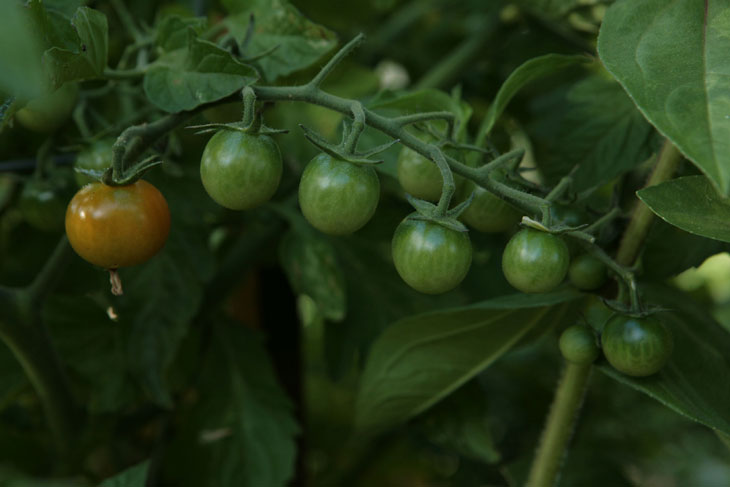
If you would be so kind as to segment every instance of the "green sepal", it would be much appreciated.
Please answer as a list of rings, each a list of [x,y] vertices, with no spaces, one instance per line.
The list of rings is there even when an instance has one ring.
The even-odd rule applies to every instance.
[[[671,309],[661,306],[649,306],[644,309],[643,305],[641,310],[632,309],[630,305],[619,301],[600,298],[604,305],[616,313],[626,316],[637,318],[642,318],[650,316],[657,313],[671,311]]]
[[[214,132],[221,130],[231,130],[249,134],[252,135],[268,135],[285,134],[289,131],[285,129],[275,129],[261,124],[257,127],[248,126],[241,122],[232,122],[230,123],[212,123],[185,127],[189,129],[200,129],[195,134],[197,135]]]
[[[319,149],[334,158],[359,165],[367,165],[380,164],[384,160],[373,160],[368,157],[385,150],[399,141],[395,140],[365,152],[361,152],[347,153],[344,149],[342,143],[336,145],[329,142],[321,136],[311,129],[302,124],[298,124],[304,133],[305,138]]]
[[[476,191],[473,191],[466,200],[460,203],[453,208],[446,212],[446,216],[454,219],[458,219],[461,214],[469,207],[473,200],[475,196]]]
[[[76,172],[90,177],[98,181],[102,181],[107,170],[90,169],[74,167],[74,171]]]
[[[437,215],[437,206],[432,203],[416,198],[409,194],[406,194],[406,198],[416,211],[406,218],[416,220],[430,221],[455,231],[462,232],[468,232],[467,227],[453,216],[450,214],[455,210],[460,209],[459,213],[465,209],[468,204],[462,208],[463,204],[471,201],[471,199],[459,205],[445,215],[441,216]]]
[[[126,186],[134,183],[143,177],[145,173],[154,167],[162,164],[162,159],[157,155],[153,155],[139,162],[124,172],[126,173],[124,177],[115,180],[113,176],[113,168],[111,167],[104,172],[101,179],[101,182],[109,186]]]

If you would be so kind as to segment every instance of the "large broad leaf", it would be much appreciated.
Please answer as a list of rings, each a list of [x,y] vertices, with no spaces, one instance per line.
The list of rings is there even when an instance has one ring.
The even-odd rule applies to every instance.
[[[198,106],[224,98],[235,93],[256,80],[258,76],[253,68],[238,61],[228,52],[209,42],[196,38],[193,30],[189,27],[187,47],[173,51],[161,57],[157,63],[146,72],[144,79],[144,90],[150,101],[165,111],[173,113],[192,109]]]
[[[636,193],[642,201],[655,213],[664,220],[690,233],[727,242],[730,242],[730,200],[721,197],[706,177],[702,176],[687,176],[642,189]]]
[[[296,454],[295,438],[299,430],[293,416],[291,403],[278,383],[261,336],[237,322],[214,323],[212,341],[202,365],[192,408],[184,420],[177,444],[172,446],[175,476],[181,476],[188,485],[285,487],[294,473]]]
[[[108,29],[106,16],[101,12],[85,7],[80,7],[73,16],[67,30],[59,33],[58,37],[53,40],[54,46],[49,48],[43,55],[43,65],[55,89],[67,81],[97,78],[101,76],[107,64],[108,50]]]
[[[578,298],[579,294],[568,290],[545,295],[517,295],[486,301],[469,307],[441,310],[406,318],[390,326],[375,342],[368,357],[358,391],[356,405],[356,428],[363,432],[380,432],[420,413],[444,398],[465,382],[485,369],[534,328],[550,326],[551,310],[560,311],[560,304]]]
[[[144,462],[129,468],[111,478],[104,480],[99,487],[145,487],[146,485],[149,467],[149,461],[144,461]]]
[[[652,302],[671,308],[670,312],[662,313],[660,317],[671,330],[674,337],[674,350],[669,362],[655,375],[644,378],[633,378],[620,373],[605,363],[599,366],[601,370],[613,378],[646,394],[673,410],[693,420],[726,434],[730,433],[730,359],[730,335],[699,305],[676,289],[657,287],[648,289],[647,296]]]
[[[223,21],[239,43],[245,40],[252,15],[255,23],[254,33],[244,51],[244,57],[251,58],[269,52],[258,60],[257,65],[261,68],[264,78],[270,82],[310,66],[335,47],[337,43],[336,35],[328,29],[310,21],[286,0],[229,0],[223,3],[233,13]]]
[[[565,95],[553,98],[549,106],[542,106],[535,121],[539,131],[543,133],[548,145],[545,157],[537,161],[543,175],[552,180],[557,180],[578,166],[573,178],[573,189],[579,191],[602,185],[639,164],[651,154],[652,129],[618,83],[609,78],[597,74],[588,77],[574,85]]]
[[[623,0],[615,3],[607,12],[598,38],[598,52],[607,69],[617,78],[646,117],[707,175],[722,194],[730,195],[730,165],[726,164],[730,153],[730,88],[730,3],[718,0],[649,0],[643,1]]]
[[[40,61],[43,50],[41,40],[31,21],[31,16],[28,11],[15,2],[11,4],[5,3],[0,20],[0,73],[0,91],[25,99],[31,99],[40,95],[44,88],[44,78]]]
[[[98,413],[116,412],[128,406],[135,400],[137,395],[125,346],[126,330],[117,323],[112,321],[99,303],[87,297],[54,296],[46,301],[43,311],[43,315],[52,335],[54,344],[59,349],[59,354],[68,365],[75,383],[84,394],[84,401],[91,412]]]
[[[536,80],[550,75],[569,67],[572,67],[590,60],[590,58],[584,56],[549,54],[529,60],[514,70],[501,86],[480,127],[477,136],[477,143],[482,143],[493,127],[499,117],[515,94],[526,85]]]

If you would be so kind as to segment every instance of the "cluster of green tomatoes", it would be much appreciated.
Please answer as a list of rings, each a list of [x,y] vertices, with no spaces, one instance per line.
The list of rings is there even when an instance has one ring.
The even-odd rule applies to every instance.
[[[75,179],[80,188],[65,208],[56,203],[58,179],[32,180],[25,185],[20,201],[21,210],[32,225],[42,230],[52,230],[60,212],[65,212],[65,228],[70,244],[80,256],[94,265],[112,270],[145,262],[164,246],[170,230],[170,212],[164,197],[151,183],[141,180],[126,185],[110,186],[78,172]],[[278,145],[270,136],[232,128],[220,130],[209,140],[202,155],[200,171],[203,186],[212,199],[226,208],[237,210],[251,209],[268,201],[276,193],[284,167]],[[321,232],[332,235],[348,235],[362,228],[374,215],[380,196],[380,180],[370,164],[355,164],[322,152],[306,165],[299,184],[299,205],[306,220]],[[396,270],[408,285],[422,293],[437,294],[454,289],[468,273],[472,258],[472,248],[468,234],[415,213],[405,218],[396,228],[392,242],[392,256]],[[615,315],[604,327],[599,337],[587,326],[573,326],[564,331],[560,341],[561,350],[567,361],[586,364],[594,361],[601,351],[614,368],[629,375],[646,376],[657,372],[667,360],[672,350],[672,336],[661,321],[651,316]],[[502,271],[511,286],[525,293],[545,293],[554,289],[567,278],[579,290],[595,290],[602,286],[607,276],[605,265],[592,255],[576,253],[560,236],[531,228],[522,228],[511,237],[502,256]],[[473,193],[472,202],[458,218],[475,230],[492,234],[515,230],[522,214],[518,209],[472,182],[456,175],[456,198],[463,200]],[[438,167],[431,161],[409,148],[402,148],[398,158],[397,173],[399,182],[405,192],[419,199],[434,202],[441,196],[443,181]],[[76,169],[102,171],[108,168],[114,140],[104,139],[94,143],[78,155]],[[37,106],[30,104],[16,115],[19,122],[29,128],[41,132],[52,131],[60,118],[44,112],[52,103],[44,102]],[[585,223],[583,214],[573,208],[555,205],[552,216],[556,223],[571,227]]]

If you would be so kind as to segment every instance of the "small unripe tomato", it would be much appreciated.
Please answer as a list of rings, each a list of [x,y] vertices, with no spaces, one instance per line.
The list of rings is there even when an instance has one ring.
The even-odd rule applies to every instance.
[[[673,347],[673,339],[671,333],[664,323],[653,317],[645,317],[639,318],[617,315],[606,324],[602,332],[601,341],[603,352],[609,363],[616,369],[630,376],[641,377],[652,375],[660,370],[670,357]]]
[[[568,272],[570,282],[577,288],[581,290],[594,290],[602,286],[607,277],[607,270],[605,265],[598,259],[588,254],[583,254],[574,258],[571,263]]]
[[[79,190],[68,205],[65,222],[67,236],[72,247],[82,258],[95,265],[108,269],[115,269],[139,264],[148,260],[162,249],[168,237],[170,228],[170,213],[165,197],[152,185],[142,179],[132,184],[123,186],[108,186],[98,182],[86,185]]]
[[[49,179],[31,179],[26,182],[20,195],[18,206],[26,222],[36,229],[46,232],[58,232],[63,229],[66,206],[73,193],[66,176],[70,177],[70,174],[63,174],[59,171],[55,171]]]
[[[219,130],[208,142],[202,155],[200,171],[203,186],[212,199],[222,206],[235,210],[251,209],[268,201],[277,190],[283,170],[282,158],[277,143],[268,135],[252,135],[236,130]]]
[[[112,148],[115,140],[111,138],[97,140],[79,153],[74,163],[74,169],[85,169],[90,170],[103,171],[110,167],[112,159]],[[76,171],[75,176],[78,187],[97,181],[97,179],[83,173]]]
[[[68,118],[71,114],[76,104],[79,90],[77,83],[70,82],[63,85],[55,91],[51,93],[28,102],[25,107],[19,110],[15,115],[18,122],[23,126],[28,129],[36,132],[47,133],[53,132],[61,126]]]
[[[561,283],[565,277],[568,269],[570,258],[568,248],[562,239],[558,236],[530,228],[525,228],[514,235],[505,247],[502,259],[502,267],[505,277],[512,286],[525,293],[543,293],[551,291]]]
[[[567,361],[581,365],[586,365],[595,361],[599,355],[600,351],[594,333],[589,327],[578,325],[573,325],[562,332],[559,342],[559,347],[563,356]]]
[[[397,272],[406,283],[417,291],[428,294],[440,294],[455,288],[465,277],[470,267],[472,256],[472,246],[467,233],[454,230],[431,221],[406,218],[397,227],[392,242],[392,256]]]
[[[371,166],[359,165],[336,159],[328,154],[323,153],[310,160],[302,175],[298,191],[299,203],[303,214],[310,224],[324,233],[332,235],[345,235],[353,233],[362,227],[369,221],[376,210],[380,195],[380,183],[375,171]]]
[[[520,221],[522,214],[519,210],[507,202],[483,188],[478,186],[471,181],[466,181],[464,194],[468,197],[474,191],[474,197],[471,203],[461,215],[462,220],[471,227],[481,232],[490,233],[498,233],[507,231],[516,226]]]
[[[427,158],[407,147],[403,147],[398,157],[397,166],[397,177],[400,184],[405,192],[417,198],[429,201],[436,202],[440,199],[443,186],[443,180],[440,170],[436,164]],[[455,193],[456,195],[460,194],[462,186],[464,182],[464,178],[454,173]]]

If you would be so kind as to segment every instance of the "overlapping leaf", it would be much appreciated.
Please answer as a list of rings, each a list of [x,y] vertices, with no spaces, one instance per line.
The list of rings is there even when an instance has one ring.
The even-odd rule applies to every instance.
[[[598,52],[606,67],[623,86],[646,118],[704,172],[718,190],[725,195],[730,195],[730,166],[727,162],[730,152],[730,70],[730,5],[720,0],[650,0],[644,1],[622,0],[617,2],[607,11],[598,40]]]
[[[672,180],[653,186],[645,188],[636,193],[639,197],[650,209],[664,220],[690,233],[730,243],[730,200],[720,197],[707,177],[701,176],[689,176]]]
[[[406,318],[390,326],[375,342],[368,357],[358,391],[356,407],[356,426],[360,431],[377,432],[391,427],[424,411],[486,368],[532,330],[538,327],[550,325],[550,313],[556,306],[577,298],[579,294],[567,290],[540,296],[516,295],[487,301],[463,308],[445,309]]]

